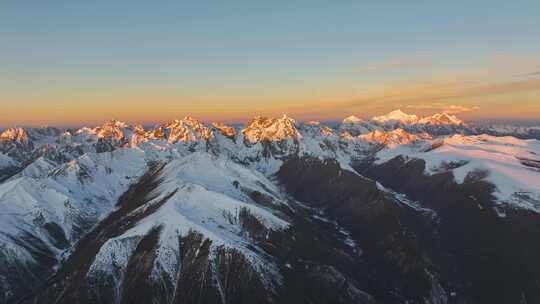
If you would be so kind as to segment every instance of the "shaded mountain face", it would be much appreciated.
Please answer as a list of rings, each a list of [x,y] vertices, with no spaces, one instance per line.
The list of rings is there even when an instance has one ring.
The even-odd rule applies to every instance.
[[[218,123],[207,125],[191,117],[171,121],[149,129],[114,120],[100,126],[63,130],[51,128],[29,129],[13,128],[0,133],[0,303],[407,303],[536,303],[540,301],[540,248],[536,241],[540,235],[540,143],[536,140],[490,135],[476,135],[479,130],[446,113],[421,118],[396,111],[366,121],[351,115],[339,126],[329,127],[315,121],[300,123],[289,117],[273,118],[256,117],[244,127],[233,127]]]
[[[428,175],[424,173],[426,162],[420,159],[409,161],[400,156],[380,165],[372,165],[358,164],[356,167],[361,174],[376,179],[395,190],[406,194],[411,198],[419,201],[422,205],[435,211],[439,219],[436,226],[438,233],[437,237],[440,241],[440,252],[453,256],[451,264],[443,265],[450,269],[454,268],[459,271],[463,286],[462,293],[469,295],[481,303],[518,303],[523,299],[528,303],[540,302],[540,289],[537,284],[540,274],[540,247],[536,241],[540,231],[540,214],[531,210],[515,207],[504,207],[503,216],[498,206],[494,205],[493,185],[481,179],[482,173],[469,173],[461,185],[456,182],[452,172],[444,172]]]

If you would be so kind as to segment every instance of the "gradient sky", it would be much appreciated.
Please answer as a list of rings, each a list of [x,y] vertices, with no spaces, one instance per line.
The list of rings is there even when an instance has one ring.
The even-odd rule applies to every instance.
[[[143,123],[149,123],[192,115],[203,120],[244,121],[256,114],[275,115],[286,113],[298,119],[339,119],[352,114],[364,117],[381,114],[397,108],[413,113],[426,114],[437,111],[448,111],[466,119],[505,119],[540,120],[540,1],[396,1],[179,1],[90,1],[21,0],[1,2],[0,11],[0,126],[19,125],[69,125],[97,123],[112,118]]]

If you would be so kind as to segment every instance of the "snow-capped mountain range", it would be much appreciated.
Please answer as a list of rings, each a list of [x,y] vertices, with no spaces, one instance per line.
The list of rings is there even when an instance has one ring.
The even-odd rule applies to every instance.
[[[256,117],[240,128],[218,123],[205,124],[190,116],[148,128],[113,120],[99,126],[70,129],[44,128],[11,128],[0,132],[0,302],[47,303],[494,303],[535,303],[540,297],[539,245],[511,247],[516,242],[535,242],[540,235],[540,146],[538,128],[472,126],[447,112],[421,118],[398,110],[366,120],[351,115],[333,128],[314,121],[300,123],[285,115],[279,118]],[[474,230],[468,236],[462,229]]]

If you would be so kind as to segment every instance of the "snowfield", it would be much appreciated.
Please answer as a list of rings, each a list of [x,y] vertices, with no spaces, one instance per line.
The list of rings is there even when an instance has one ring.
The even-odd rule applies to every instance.
[[[89,153],[67,163],[54,166],[46,161],[39,159],[20,173],[0,185],[0,243],[14,249],[25,251],[25,248],[14,242],[12,238],[24,233],[31,233],[36,234],[44,240],[49,248],[58,254],[62,253],[50,240],[46,230],[41,227],[47,223],[55,223],[59,226],[67,241],[72,242],[76,241],[85,230],[83,226],[95,224],[112,210],[119,196],[146,171],[146,164],[142,152],[132,149],[119,149],[112,152],[100,153]]]
[[[289,223],[273,214],[271,210],[259,206],[244,192],[240,188],[259,191],[277,200],[274,196],[278,191],[273,184],[260,174],[222,158],[216,158],[206,153],[200,152],[172,161],[165,166],[162,176],[163,181],[155,192],[161,194],[153,200],[158,201],[170,194],[175,193],[156,212],[146,217],[125,233],[109,241],[101,248],[91,269],[93,273],[108,272],[114,269],[113,264],[124,269],[127,264],[127,257],[135,248],[136,243],[155,227],[162,227],[158,248],[158,254],[152,270],[153,277],[158,278],[163,271],[172,278],[179,264],[179,239],[193,231],[200,233],[207,239],[212,241],[212,251],[221,246],[238,250],[262,273],[269,272],[277,273],[270,262],[253,250],[253,242],[249,233],[243,229],[239,215],[245,209],[260,222],[267,230],[282,230],[288,227]],[[117,255],[117,251],[126,254]]]
[[[540,147],[540,142],[536,140],[522,140],[511,137],[498,137],[486,135],[472,136],[455,135],[446,138],[433,140],[428,143],[435,148],[423,153],[427,145],[415,144],[400,146],[393,149],[384,149],[377,154],[377,163],[382,163],[400,155],[412,158],[419,158],[426,161],[426,173],[431,174],[439,172],[449,165],[456,164],[457,168],[451,169],[457,183],[462,183],[467,175],[472,172],[484,172],[488,175],[484,178],[496,186],[496,192],[494,193],[500,202],[510,203],[540,211]],[[517,196],[527,196],[532,199],[525,201]]]

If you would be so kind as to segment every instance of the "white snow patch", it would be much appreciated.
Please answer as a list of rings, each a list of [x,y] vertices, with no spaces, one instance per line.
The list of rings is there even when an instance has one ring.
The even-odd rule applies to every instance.
[[[471,136],[455,135],[446,138],[440,147],[423,152],[416,146],[407,145],[399,146],[394,149],[384,149],[377,154],[377,163],[382,163],[394,157],[401,155],[410,158],[419,158],[426,161],[426,173],[431,174],[439,172],[446,166],[453,164],[461,164],[455,168],[451,168],[457,183],[462,183],[468,174],[475,171],[487,172],[486,180],[496,186],[495,195],[500,202],[523,203],[523,200],[515,199],[516,194],[524,194],[529,196],[534,200],[540,200],[540,170],[524,165],[522,160],[531,160],[540,163],[540,142],[536,140],[523,140],[512,137],[496,137],[487,135]],[[525,202],[525,207],[532,208],[540,212],[540,206],[536,207]]]

